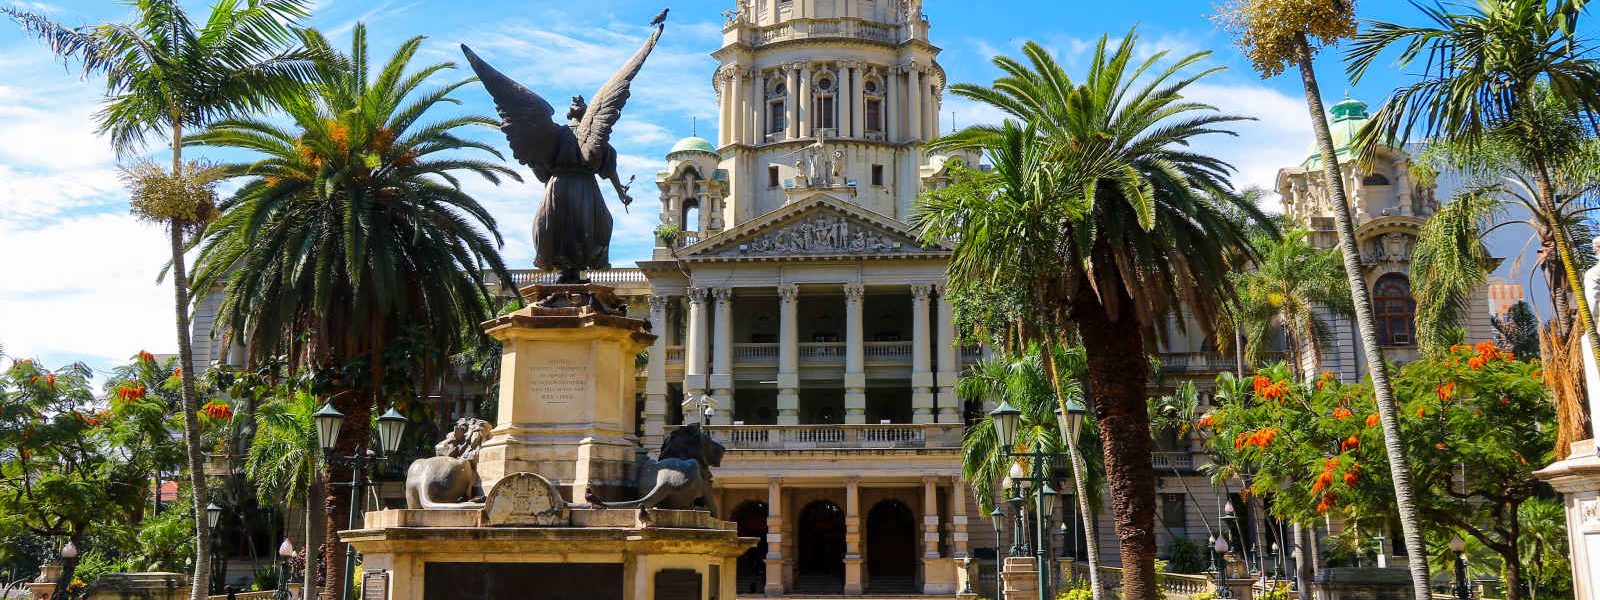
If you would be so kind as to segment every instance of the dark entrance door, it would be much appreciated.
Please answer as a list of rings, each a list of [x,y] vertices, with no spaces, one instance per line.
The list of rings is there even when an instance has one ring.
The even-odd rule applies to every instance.
[[[795,593],[838,593],[842,591],[844,571],[843,559],[846,551],[844,512],[835,504],[825,500],[816,500],[804,507],[796,524],[798,535]]]
[[[767,546],[767,529],[768,507],[765,502],[750,501],[741,504],[734,510],[732,519],[737,525],[737,536],[742,537],[754,537],[759,540],[756,546],[748,550],[738,558],[736,580],[739,593],[758,594],[764,592]]]
[[[902,502],[893,499],[880,501],[867,513],[866,536],[869,541],[866,546],[867,591],[874,593],[912,593],[916,590],[915,581],[919,555],[918,542],[919,536],[915,516],[911,509]]]
[[[624,572],[622,564],[518,563],[431,563],[426,563],[424,589],[427,600],[622,600]]]

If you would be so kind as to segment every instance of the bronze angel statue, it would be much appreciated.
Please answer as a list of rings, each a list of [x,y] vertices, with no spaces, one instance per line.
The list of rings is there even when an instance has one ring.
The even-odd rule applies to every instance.
[[[464,44],[462,49],[481,82],[490,93],[503,120],[502,129],[517,160],[531,168],[539,180],[546,185],[543,199],[532,226],[536,252],[535,265],[542,270],[559,272],[558,284],[584,283],[583,270],[609,268],[609,247],[613,224],[595,176],[609,180],[624,206],[630,205],[629,185],[621,181],[617,171],[617,152],[608,141],[630,95],[630,86],[664,29],[664,18],[658,18],[651,36],[626,64],[601,87],[587,104],[581,96],[574,98],[567,114],[568,124],[562,125],[552,120],[555,110],[545,99],[485,63]]]

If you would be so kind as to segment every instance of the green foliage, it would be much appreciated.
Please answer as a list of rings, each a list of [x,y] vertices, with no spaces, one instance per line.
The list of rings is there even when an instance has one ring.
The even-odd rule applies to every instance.
[[[658,242],[667,247],[676,247],[676,243],[682,231],[678,226],[669,224],[661,224],[655,228],[654,233]]]
[[[1179,536],[1174,538],[1168,546],[1167,570],[1173,573],[1188,574],[1203,573],[1208,567],[1208,549],[1202,544],[1187,537]]]
[[[1063,584],[1061,589],[1057,593],[1056,600],[1094,600],[1093,590],[1090,583],[1086,578],[1070,584]]]
[[[1535,362],[1520,362],[1488,341],[1472,347],[1455,345],[1440,357],[1415,361],[1401,369],[1395,381],[1402,444],[1413,469],[1424,530],[1461,532],[1515,562],[1518,543],[1504,534],[1517,519],[1515,507],[1548,492],[1532,472],[1554,458],[1553,412]],[[1383,530],[1396,507],[1370,385],[1344,385],[1327,376],[1310,383],[1294,383],[1280,364],[1250,381],[1251,389],[1243,392],[1230,377],[1228,393],[1218,392],[1218,407],[1199,423],[1210,434],[1206,448],[1256,472],[1248,493],[1274,497],[1273,512],[1280,517],[1308,525],[1329,516],[1348,523],[1337,544],[1359,552],[1368,537]]]
[[[1495,329],[1498,343],[1509,348],[1519,360],[1527,360],[1539,357],[1539,323],[1527,301],[1519,301],[1503,315],[1492,315],[1492,322]]]
[[[1278,327],[1319,349],[1332,341],[1328,323],[1318,313],[1318,309],[1327,309],[1342,315],[1354,314],[1350,293],[1341,260],[1336,250],[1311,247],[1308,231],[1292,228],[1279,237],[1259,233],[1253,242],[1260,252],[1252,268],[1231,274],[1230,278],[1237,294],[1227,314],[1232,325],[1242,332],[1246,342],[1244,350],[1245,358],[1253,364],[1263,364]]]

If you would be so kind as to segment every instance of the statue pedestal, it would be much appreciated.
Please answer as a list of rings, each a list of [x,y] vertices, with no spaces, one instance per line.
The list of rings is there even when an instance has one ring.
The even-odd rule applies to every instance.
[[[1014,556],[1005,558],[1003,570],[1000,575],[1003,585],[1004,600],[1034,600],[1038,593],[1038,572],[1035,558],[1031,556]]]
[[[1563,494],[1569,547],[1574,580],[1574,595],[1577,600],[1600,600],[1600,455],[1597,451],[1597,439],[1574,441],[1571,455],[1565,460],[1553,464],[1537,472],[1537,476]]]
[[[556,483],[567,499],[582,502],[590,491],[607,502],[635,497],[631,474],[637,442],[635,423],[636,355],[654,340],[644,321],[626,317],[614,308],[622,305],[608,286],[590,285],[533,285],[521,289],[530,306],[482,324],[485,331],[504,344],[497,424],[490,439],[482,445],[477,468],[484,490],[490,490],[505,475],[521,472],[537,473]]]

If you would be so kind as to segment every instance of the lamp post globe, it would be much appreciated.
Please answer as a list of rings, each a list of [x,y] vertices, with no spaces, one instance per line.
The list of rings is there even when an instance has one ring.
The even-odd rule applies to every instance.
[[[59,553],[60,558],[71,560],[77,558],[79,553],[75,543],[69,540]]]
[[[222,513],[224,509],[214,503],[209,503],[205,509],[208,527],[213,529],[217,527]]]
[[[1042,513],[1041,520],[1047,522],[1053,515],[1056,505],[1056,499],[1059,493],[1046,482],[1039,492],[1040,496],[1040,509]]]
[[[316,426],[319,446],[326,450],[331,450],[337,444],[345,415],[332,406],[331,402],[328,402],[312,415]]]
[[[1086,410],[1083,404],[1076,399],[1067,399],[1066,404],[1066,411],[1064,412],[1058,407],[1056,411],[1058,429],[1065,444],[1073,444],[1077,441]]]
[[[1031,490],[1033,483],[1032,479],[1028,476],[1020,460],[1012,464],[1009,473],[1009,478],[1023,490]]]
[[[1230,550],[1230,546],[1225,537],[1217,537],[1213,545],[1213,549],[1220,554],[1227,554]]]
[[[1001,403],[994,411],[990,411],[989,415],[994,425],[997,438],[1001,447],[1008,453],[1013,445],[1018,425],[1022,413],[1003,399]]]
[[[395,453],[399,447],[408,422],[406,418],[397,411],[395,407],[391,406],[388,411],[378,418],[378,433],[381,451],[386,455]]]

